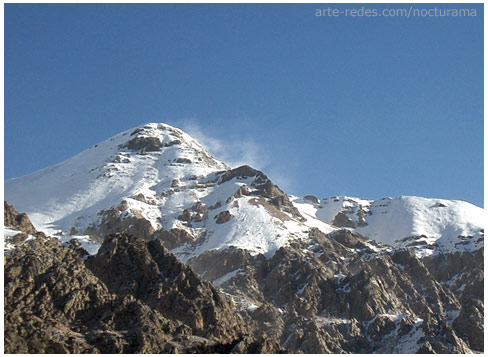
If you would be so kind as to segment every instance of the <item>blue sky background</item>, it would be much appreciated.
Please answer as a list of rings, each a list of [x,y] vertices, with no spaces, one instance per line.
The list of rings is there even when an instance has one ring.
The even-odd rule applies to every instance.
[[[465,200],[483,206],[483,5],[412,5],[416,8],[477,8],[477,17],[314,17],[316,8],[400,8],[408,5],[318,5],[54,5],[5,4],[5,66],[4,169],[6,179],[23,175],[60,162],[96,143],[127,129],[149,122],[164,122],[187,130],[208,145],[217,157],[234,165],[246,161],[263,170],[289,193],[320,196],[345,195],[367,198],[409,195]]]

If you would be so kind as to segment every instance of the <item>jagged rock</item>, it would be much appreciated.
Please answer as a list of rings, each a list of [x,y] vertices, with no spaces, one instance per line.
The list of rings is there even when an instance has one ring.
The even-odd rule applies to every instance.
[[[14,207],[9,204],[4,200],[4,226],[7,227],[13,228],[28,234],[33,234],[37,232],[35,228],[26,214],[17,212]]]
[[[226,171],[218,180],[218,184],[221,184],[228,181],[232,179],[232,178],[239,177],[246,178],[244,177],[262,176],[267,177],[261,171],[254,169],[248,165],[244,165],[237,168],[230,170]]]
[[[418,321],[424,321],[422,331],[413,343],[414,352],[422,346],[421,336],[428,340],[434,352],[469,351],[468,347],[444,320],[445,311],[456,311],[460,306],[455,296],[441,286],[411,250],[378,253],[371,249],[366,239],[358,234],[345,230],[334,232],[327,236],[317,229],[311,229],[309,236],[312,242],[296,242],[281,248],[269,259],[259,256],[252,256],[242,250],[232,249],[208,252],[189,261],[192,267],[204,277],[219,283],[226,291],[244,301],[253,302],[257,307],[247,313],[257,322],[260,330],[276,339],[280,339],[282,346],[293,352],[320,353],[364,353],[401,351],[401,340],[411,338],[420,327]],[[305,248],[314,245],[313,253]]]
[[[226,202],[228,203],[232,201],[235,198],[239,198],[241,197],[250,195],[251,193],[250,189],[245,184],[241,186],[240,186],[232,196],[229,196]]]
[[[341,231],[332,232],[332,233],[328,235],[336,241],[349,248],[353,248],[357,246],[362,246],[362,244],[361,243],[365,241],[365,238],[360,235],[360,234],[348,231],[349,230],[339,230]]]
[[[317,197],[313,195],[307,195],[303,197],[305,198],[303,199],[306,199],[317,204],[319,204],[320,203]]]
[[[484,351],[484,330],[483,326],[484,294],[484,256],[483,249],[479,249],[473,254],[467,251],[441,255],[435,255],[423,258],[423,261],[428,270],[443,286],[451,291],[458,299],[462,307],[458,315],[453,322],[453,326],[456,332],[461,336],[465,337],[471,348],[476,351]]]
[[[167,142],[163,145],[166,147],[168,147],[181,144],[181,141],[179,140],[174,140]]]
[[[160,231],[155,234],[154,239],[160,239],[166,248],[170,250],[180,246],[186,243],[189,243],[195,241],[191,234],[182,229],[174,228],[168,231]]]
[[[208,210],[205,204],[199,201],[192,206],[192,210],[197,213],[204,215],[206,215],[208,212]]]
[[[159,239],[148,242],[131,236],[118,234],[107,236],[96,257],[86,262],[88,267],[103,281],[112,292],[130,294],[156,310],[169,319],[181,321],[192,328],[194,334],[222,340],[234,338],[241,332],[240,326],[244,322],[237,316],[231,316],[232,304],[223,296],[218,293],[210,284],[203,281],[190,269],[182,264],[172,255],[168,253]]]
[[[458,334],[462,337],[465,337],[470,346],[473,350],[480,351],[484,351],[484,332],[483,317],[484,305],[482,300],[472,300],[470,305],[464,305],[461,310],[458,317],[453,322],[453,327]]]
[[[86,249],[84,249],[80,242],[76,239],[71,239],[68,243],[64,244],[74,250],[81,258],[86,258],[90,255]]]
[[[338,227],[346,227],[355,228],[355,224],[354,223],[345,213],[341,212],[339,212],[335,217],[332,223],[334,225]]]
[[[229,221],[233,216],[232,215],[229,211],[226,210],[219,213],[219,214],[215,216],[215,220],[217,224],[222,224]]]
[[[135,150],[139,150],[142,152],[146,152],[157,151],[161,149],[162,145],[161,139],[154,137],[136,136],[136,137],[132,139],[128,142],[126,147],[130,150],[137,151]]]
[[[124,201],[119,205],[103,212],[100,225],[98,229],[101,236],[113,233],[120,232],[137,235],[149,240],[155,232],[155,230],[150,221],[143,217],[140,212],[134,210],[128,207],[127,201]],[[131,215],[125,215],[122,214],[127,209],[131,209]]]
[[[365,217],[366,216],[366,212],[361,208],[359,208],[357,212],[358,219],[357,224],[358,227],[364,227],[368,225],[368,224]]]
[[[146,203],[147,203],[146,196],[145,198],[144,194],[140,193],[136,195],[132,198],[134,199],[141,202]]]
[[[191,223],[192,219],[192,214],[190,209],[188,208],[186,208],[181,215],[178,216],[178,219],[185,222],[190,223]]]
[[[228,353],[234,349],[242,353],[275,352],[280,351],[278,343],[265,337],[254,337],[252,326],[233,309],[232,303],[209,284],[203,281],[166,251],[159,240],[150,242],[125,235],[113,235],[106,239],[100,253],[95,257],[87,260],[88,270],[76,249],[61,245],[57,239],[41,238],[27,242],[13,251],[5,260],[5,353],[161,353],[165,352]]]

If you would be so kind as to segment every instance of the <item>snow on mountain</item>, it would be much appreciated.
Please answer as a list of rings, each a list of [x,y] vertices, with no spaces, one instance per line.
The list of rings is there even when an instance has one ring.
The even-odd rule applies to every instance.
[[[483,245],[484,210],[465,202],[413,197],[385,198],[373,201],[349,197],[334,197],[321,200],[307,196],[303,198],[286,195],[262,173],[246,166],[233,170],[212,157],[195,139],[178,129],[162,123],[152,123],[124,132],[96,145],[61,163],[26,176],[5,181],[5,198],[20,211],[26,212],[37,229],[58,237],[64,242],[76,237],[90,253],[96,252],[98,244],[89,237],[117,231],[142,234],[148,238],[159,232],[172,230],[177,237],[173,252],[185,261],[208,250],[234,247],[246,249],[252,253],[270,255],[280,247],[295,239],[307,239],[310,228],[314,226],[326,234],[342,226],[383,243],[398,247],[413,247],[420,256],[456,250],[474,251]]]
[[[171,184],[171,180],[184,177],[190,174],[203,176],[227,168],[224,164],[215,160],[192,138],[178,129],[163,124],[149,124],[141,128],[126,131],[88,149],[72,158],[54,166],[20,178],[9,180],[5,183],[5,196],[7,201],[11,202],[20,210],[27,213],[37,228],[51,234],[61,230],[68,231],[73,226],[83,229],[96,220],[99,211],[120,203],[123,198],[129,198],[131,202],[156,228],[159,224],[160,213],[154,205],[141,203],[132,198],[142,193],[148,201],[155,200],[157,189]],[[177,161],[192,160],[191,168]],[[152,144],[156,150],[144,152]]]
[[[484,233],[484,225],[487,220],[485,210],[464,201],[433,199],[411,196],[402,196],[395,198],[384,198],[377,200],[367,200],[344,196],[327,198],[320,201],[297,197],[293,197],[293,203],[305,217],[312,217],[333,225],[345,227],[377,241],[396,247],[409,247],[414,249],[418,255],[423,256],[435,253],[446,253],[466,250],[471,252],[483,247]]]
[[[307,237],[309,226],[319,226],[326,234],[332,230],[331,226],[313,218],[306,225],[291,214],[279,212],[265,199],[250,195],[234,195],[239,190],[253,190],[254,172],[222,182],[218,180],[229,168],[223,163],[216,160],[190,136],[178,129],[165,124],[151,123],[141,127],[126,131],[92,147],[57,165],[20,178],[9,180],[5,183],[5,198],[19,210],[28,214],[37,229],[58,237],[64,242],[76,237],[92,253],[96,250],[88,236],[96,231],[103,233],[109,232],[114,226],[114,217],[129,223],[118,227],[129,231],[144,221],[150,223],[143,229],[151,233],[174,229],[181,230],[198,239],[198,243],[184,245],[175,250],[183,261],[208,250],[225,248],[232,246],[249,250],[253,254],[270,254],[290,240]],[[215,218],[225,210],[232,218],[228,222],[217,223]],[[197,203],[204,210],[192,218],[185,218]]]

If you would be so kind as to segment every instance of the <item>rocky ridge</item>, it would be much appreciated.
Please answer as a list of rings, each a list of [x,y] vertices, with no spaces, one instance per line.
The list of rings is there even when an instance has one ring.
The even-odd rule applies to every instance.
[[[81,259],[85,254],[76,239],[64,247],[56,238],[44,237],[30,240],[19,246],[6,256],[5,271],[5,353],[226,353],[233,352],[248,353],[277,352],[282,351],[276,342],[257,333],[253,324],[245,320],[235,309],[231,300],[208,283],[202,280],[188,267],[181,263],[162,246],[160,240],[148,241],[128,235],[117,234],[107,236],[98,254],[87,259]]]

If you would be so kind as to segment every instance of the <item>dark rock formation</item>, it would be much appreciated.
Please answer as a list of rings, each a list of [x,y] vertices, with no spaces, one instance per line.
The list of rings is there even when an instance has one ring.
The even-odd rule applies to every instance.
[[[155,230],[149,221],[142,216],[140,212],[132,210],[130,215],[124,215],[123,212],[128,209],[127,201],[123,201],[117,206],[101,212],[102,219],[98,231],[103,238],[106,234],[119,233],[124,233],[133,234],[148,239],[150,239],[155,232]]]
[[[285,351],[299,353],[464,353],[483,352],[484,275],[482,250],[418,258],[411,249],[392,249],[345,229],[326,234],[315,228],[309,230],[308,239],[291,241],[270,256],[254,255],[243,249],[233,248],[206,251],[183,264],[167,250],[189,243],[198,245],[199,240],[183,229],[153,232],[144,226],[122,223],[121,216],[126,207],[122,206],[102,213],[102,225],[105,233],[136,229],[141,238],[128,234],[108,234],[96,256],[89,256],[76,240],[61,246],[57,240],[35,233],[35,238],[17,245],[5,259],[5,352],[11,353],[273,353]],[[231,197],[235,200],[250,195],[254,204],[260,204],[277,217],[285,217],[286,200],[280,201],[279,189],[258,173],[250,187],[243,186]],[[189,224],[207,217],[209,210],[201,201],[184,210],[181,219]],[[18,213],[6,205],[5,222],[29,229],[24,216],[17,224]],[[233,217],[225,210],[214,217],[217,223],[225,223]],[[231,174],[246,175],[254,172],[249,167]]]
[[[338,227],[346,227],[355,228],[355,224],[354,223],[345,213],[341,212],[339,212],[335,217],[332,223],[334,225]]]
[[[167,252],[159,240],[150,242],[130,236],[120,234],[108,236],[97,256],[86,261],[87,267],[76,250],[60,245],[58,240],[50,238],[40,238],[28,241],[5,258],[5,353],[14,353],[228,353],[233,351],[242,353],[279,352],[280,348],[277,342],[256,333],[251,324],[238,314],[230,301],[210,284],[203,281],[188,268]]]
[[[253,168],[247,165],[244,165],[237,168],[230,170],[226,171],[219,179],[218,183],[220,184],[228,181],[236,177],[244,178],[248,177],[261,176],[266,177],[266,175],[260,171]]]
[[[127,143],[127,148],[134,151],[139,150],[142,152],[146,152],[157,151],[161,149],[162,145],[162,143],[160,139],[155,137],[137,136],[136,136]]]
[[[221,224],[227,222],[233,217],[231,213],[228,211],[226,210],[219,213],[219,214],[215,216],[215,220],[217,224]]]
[[[183,244],[193,242],[194,238],[185,230],[175,228],[168,231],[160,231],[155,234],[154,239],[160,239],[166,248],[171,250]]]
[[[303,197],[305,198],[303,199],[306,199],[317,204],[319,204],[319,201],[317,197],[313,195],[307,195]]]
[[[243,308],[267,335],[279,340],[282,346],[292,352],[319,353],[413,353],[428,350],[439,353],[465,353],[470,351],[469,345],[462,339],[465,328],[461,326],[457,329],[450,324],[448,317],[462,307],[456,296],[440,284],[421,261],[409,250],[387,251],[381,252],[381,246],[372,249],[366,238],[346,230],[334,232],[328,236],[316,229],[311,229],[309,242],[297,241],[279,249],[269,260],[260,255],[253,256],[242,250],[230,248],[222,251],[207,252],[188,262],[202,276],[219,284],[222,289],[240,299]]]
[[[299,212],[291,202],[287,194],[284,192],[268,178],[266,174],[247,165],[244,165],[237,168],[224,172],[220,177],[217,184],[222,184],[234,178],[242,178],[255,177],[250,186],[256,190],[250,192],[247,187],[239,189],[232,197],[242,197],[242,195],[246,195],[253,194],[268,199],[271,204],[282,211],[292,214],[292,216],[302,219],[303,218]]]
[[[480,351],[484,351],[484,326],[483,322],[484,300],[484,256],[483,249],[479,249],[473,254],[469,252],[465,251],[442,255],[440,254],[424,258],[423,261],[429,271],[444,287],[452,292],[458,299],[461,305],[461,309],[458,315],[453,322],[453,326],[457,333],[465,339],[473,350]]]
[[[17,230],[21,231],[28,234],[33,234],[37,232],[35,228],[26,214],[17,212],[14,207],[9,204],[4,200],[4,226]]]

